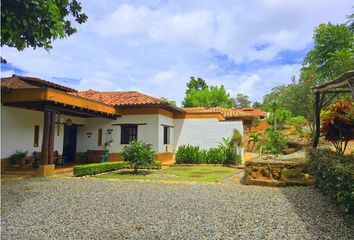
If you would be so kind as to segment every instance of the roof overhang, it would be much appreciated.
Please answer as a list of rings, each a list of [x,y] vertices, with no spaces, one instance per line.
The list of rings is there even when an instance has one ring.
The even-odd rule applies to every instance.
[[[339,76],[339,77],[333,80],[317,86],[312,88],[313,92],[316,93],[336,92],[352,92],[353,96],[354,94],[354,71],[349,71]]]
[[[10,91],[6,91],[2,93],[1,100],[4,105],[39,110],[43,110],[46,108],[50,108],[62,113],[75,116],[86,117],[92,117],[115,118],[121,115],[118,109],[113,106],[105,104],[70,94],[50,88],[36,88],[32,89],[13,89]]]

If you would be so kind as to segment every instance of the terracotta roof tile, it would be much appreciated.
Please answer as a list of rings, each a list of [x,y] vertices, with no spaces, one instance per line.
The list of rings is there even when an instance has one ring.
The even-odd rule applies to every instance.
[[[76,93],[76,95],[93,100],[116,106],[122,106],[145,105],[154,105],[167,104],[167,103],[157,98],[150,96],[146,95],[136,91],[114,92],[102,92],[89,89],[89,90]]]

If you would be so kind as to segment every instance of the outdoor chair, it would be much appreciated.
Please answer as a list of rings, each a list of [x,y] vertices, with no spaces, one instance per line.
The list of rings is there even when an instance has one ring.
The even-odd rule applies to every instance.
[[[33,168],[38,168],[41,162],[41,152],[34,151],[33,153],[34,161],[32,163]]]
[[[62,165],[62,167],[65,163],[65,157],[64,155],[60,155],[58,151],[54,151],[55,163],[57,165]]]
[[[107,162],[108,160],[109,152],[108,149],[104,155],[102,155],[102,158],[101,163]]]

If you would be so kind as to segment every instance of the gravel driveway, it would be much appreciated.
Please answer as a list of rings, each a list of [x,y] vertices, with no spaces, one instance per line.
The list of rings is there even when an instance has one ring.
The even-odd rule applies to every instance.
[[[31,178],[24,180],[7,183],[2,186],[1,233],[3,239],[192,239],[349,239],[354,237],[353,221],[339,212],[336,207],[313,188],[307,187],[271,188],[267,187],[247,186],[236,184],[194,184],[120,181],[93,179],[78,179],[72,178],[60,179]]]

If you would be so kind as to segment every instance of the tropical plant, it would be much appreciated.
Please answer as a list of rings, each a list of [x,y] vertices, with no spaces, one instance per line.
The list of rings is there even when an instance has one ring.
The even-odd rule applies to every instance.
[[[240,132],[236,129],[234,129],[233,132],[233,134],[231,138],[230,145],[235,151],[237,155],[241,155],[241,151],[243,144],[243,137]]]
[[[335,104],[330,105],[327,110],[323,110],[321,113],[321,132],[325,139],[326,140],[331,142],[334,146],[336,150],[339,154],[344,154],[349,141],[354,139],[354,107],[352,102],[346,101],[340,101]]]
[[[264,150],[273,154],[280,154],[285,147],[286,147],[288,140],[288,138],[280,131],[271,129],[267,129],[265,132],[265,137],[258,146],[261,152]]]
[[[176,152],[176,157],[175,157],[177,165],[178,164],[199,164],[204,163],[206,162],[205,157],[205,151],[200,149],[198,146],[184,145],[180,145],[182,146],[179,146]]]
[[[17,150],[10,156],[10,160],[12,164],[12,165],[16,165],[18,164],[27,156],[28,152],[29,151]]]
[[[258,133],[252,132],[254,133],[250,133],[249,136],[248,144],[249,146],[252,142],[252,145],[250,149],[252,151],[253,151],[255,146],[261,139],[261,135]]]
[[[74,21],[81,24],[87,21],[87,16],[81,12],[82,8],[80,3],[76,0],[54,0],[50,1],[44,0],[18,1],[20,0],[3,0],[1,3],[1,46],[15,47],[19,51],[27,47],[39,47],[48,50],[52,48],[52,41],[58,38],[62,39],[75,33],[77,29],[73,27],[71,22]]]
[[[223,153],[224,157],[224,158],[222,163],[225,165],[233,165],[241,163],[241,157],[239,153],[238,152],[238,148],[240,147],[237,143],[237,139],[236,137],[233,141],[232,138],[223,138],[221,142],[219,144],[219,148],[222,153]]]
[[[292,133],[303,135],[303,127],[304,125],[307,121],[305,117],[301,116],[295,116],[297,117],[292,117],[288,119],[287,118],[286,124],[295,127],[295,131]]]
[[[134,173],[138,173],[138,169],[140,169],[147,165],[151,164],[155,161],[153,160],[154,156],[154,151],[152,148],[152,146],[141,141],[131,141],[128,146],[123,147],[122,156],[123,160],[132,164],[133,165]]]
[[[267,123],[273,126],[273,130],[279,130],[283,129],[285,124],[287,121],[291,116],[292,115],[291,112],[285,109],[276,109],[275,111],[271,112],[270,113],[266,118]]]

